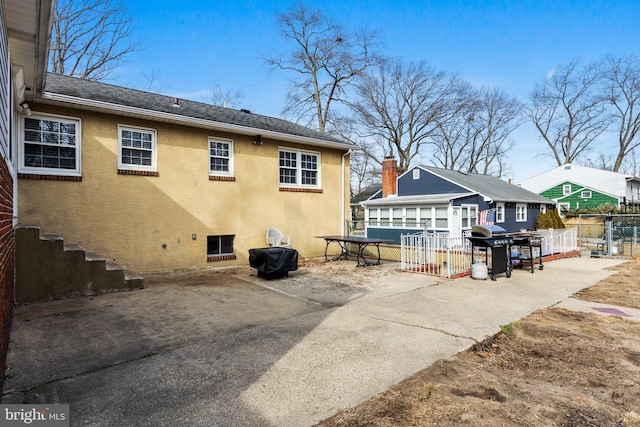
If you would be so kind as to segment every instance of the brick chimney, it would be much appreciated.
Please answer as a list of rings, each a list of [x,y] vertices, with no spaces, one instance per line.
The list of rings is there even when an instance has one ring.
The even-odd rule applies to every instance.
[[[382,163],[382,197],[385,198],[391,195],[397,195],[397,161],[392,157],[385,157]]]

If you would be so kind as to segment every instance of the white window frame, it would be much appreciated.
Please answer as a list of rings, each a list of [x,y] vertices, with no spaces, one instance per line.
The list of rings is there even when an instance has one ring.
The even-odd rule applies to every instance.
[[[234,247],[235,239],[235,234],[227,234],[223,235],[207,235],[207,256],[212,257],[216,257],[232,255],[235,253],[235,245]],[[216,239],[218,243],[218,247],[221,253],[209,253],[209,239]],[[231,252],[222,252],[223,248],[224,248],[223,241],[226,238],[231,238]]]
[[[526,222],[527,220],[527,204],[516,204],[516,222]]]
[[[233,140],[229,139],[218,138],[212,137],[208,137],[208,148],[209,170],[209,176],[234,176],[234,144]],[[228,156],[218,155],[213,155],[211,144],[213,143],[228,144]],[[228,170],[226,171],[212,170],[212,159],[226,159],[228,162]]]
[[[157,130],[150,128],[146,128],[135,126],[124,125],[120,124],[118,127],[118,168],[124,170],[157,172]],[[126,163],[123,163],[123,158],[122,153],[125,148],[129,149],[133,147],[123,147],[122,142],[122,135],[123,131],[139,132],[146,133],[151,135],[151,148],[147,151],[151,151],[151,165],[138,165]],[[132,149],[142,151],[147,149],[134,147]]]
[[[413,206],[411,207],[405,208],[405,226],[408,227],[417,227],[419,226],[418,215],[418,208]]]
[[[436,206],[433,211],[434,216],[433,229],[448,230],[451,224],[450,217],[451,217],[450,212],[450,208],[447,206]],[[443,213],[447,214],[444,216],[440,215]]]
[[[33,113],[29,115],[20,114],[18,122],[19,134],[18,136],[19,140],[18,149],[19,153],[18,168],[18,172],[26,174],[52,175],[61,176],[81,176],[82,142],[82,135],[81,122],[80,118],[42,113]],[[25,119],[45,120],[75,124],[75,138],[75,167],[72,169],[66,169],[28,166],[25,165],[25,144],[31,143],[25,140]],[[45,146],[48,144],[39,144]]]
[[[393,208],[387,207],[381,207],[378,212],[379,218],[379,224],[382,226],[390,226],[390,216],[392,209]]]
[[[366,216],[365,220],[366,220],[369,226],[378,226],[379,224],[379,209],[377,208],[367,208],[366,211]]]
[[[390,213],[390,220],[393,227],[403,227],[404,225],[405,216],[405,212],[403,207],[392,207]]]
[[[321,189],[321,153],[312,151],[301,150],[282,147],[278,149],[278,177],[279,187],[284,188],[298,188]],[[287,183],[281,182],[281,172],[282,168],[291,170],[295,169],[295,183]],[[316,169],[304,169],[302,166],[302,155],[307,155],[316,156]],[[316,184],[302,184],[303,170],[311,170],[316,172]],[[281,153],[292,153],[296,155],[294,166],[288,165],[287,167],[280,164],[281,160],[280,158]]]
[[[570,203],[558,203],[558,207],[557,208],[560,215],[560,216],[564,216],[565,211],[569,211],[571,210],[571,206]]]
[[[505,221],[505,206],[504,202],[498,202],[500,203],[496,203],[496,223],[504,223]]]
[[[581,196],[580,198],[584,199],[588,199],[592,198],[592,191],[588,190],[584,190],[582,191],[581,192]]]
[[[433,229],[435,222],[434,217],[435,209],[434,207],[422,206],[418,206],[419,211],[418,216],[417,222],[418,220],[418,226],[424,227],[428,229]]]
[[[462,204],[461,207],[461,226],[463,230],[471,229],[475,225],[477,225],[477,221],[479,212],[478,205],[466,205]]]
[[[566,196],[571,194],[571,184],[564,184],[563,187],[563,196]]]

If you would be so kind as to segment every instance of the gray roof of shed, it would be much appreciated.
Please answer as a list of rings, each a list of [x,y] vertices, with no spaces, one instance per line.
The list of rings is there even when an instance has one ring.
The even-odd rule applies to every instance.
[[[220,107],[209,104],[182,99],[178,99],[179,107],[175,105],[175,97],[132,89],[119,86],[61,75],[48,73],[42,101],[52,103],[70,103],[92,107],[96,110],[101,109],[108,110],[114,114],[135,115],[130,111],[135,111],[138,116],[142,117],[146,115],[155,120],[181,122],[197,121],[201,127],[215,127],[216,123],[225,125],[240,133],[251,134],[261,130],[275,134],[289,135],[304,138],[302,142],[324,144],[345,149],[356,148],[355,145],[295,123],[282,119],[256,114],[246,111]],[[128,107],[129,114],[118,110],[118,107]],[[164,120],[154,116],[154,112],[159,113]]]
[[[457,184],[471,191],[476,192],[490,199],[495,202],[511,202],[534,203],[555,204],[554,201],[527,190],[517,185],[511,184],[501,179],[491,176],[471,173],[467,173],[446,169],[438,168],[427,166],[417,166],[434,174]]]

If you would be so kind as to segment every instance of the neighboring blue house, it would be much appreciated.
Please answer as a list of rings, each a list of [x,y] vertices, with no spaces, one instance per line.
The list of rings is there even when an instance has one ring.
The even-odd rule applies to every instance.
[[[479,222],[488,211],[490,220],[510,232],[535,229],[538,214],[542,211],[555,208],[554,201],[492,176],[466,173],[451,170],[425,166],[414,166],[398,178],[395,172],[395,159],[384,159],[388,166],[383,168],[383,189],[361,203],[365,211],[366,232],[368,237],[391,239],[400,244],[400,234],[418,233],[422,231],[435,232],[448,232],[452,236],[460,236]],[[389,162],[393,162],[393,167],[389,167]]]

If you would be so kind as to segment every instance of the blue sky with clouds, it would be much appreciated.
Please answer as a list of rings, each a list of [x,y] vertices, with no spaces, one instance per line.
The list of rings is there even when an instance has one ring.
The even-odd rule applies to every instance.
[[[526,102],[534,83],[542,79],[557,66],[578,57],[586,61],[596,60],[607,54],[620,56],[632,53],[640,56],[640,4],[637,0],[531,1],[468,1],[456,0],[420,1],[325,0],[306,3],[311,7],[319,9],[348,30],[365,28],[378,32],[382,54],[411,61],[423,60],[435,68],[456,73],[474,85],[498,87]],[[292,2],[284,1],[140,0],[125,2],[132,16],[137,35],[146,49],[130,55],[128,63],[119,68],[116,84],[145,90],[149,88],[149,76],[156,75],[152,89],[171,96],[202,101],[214,85],[244,93],[244,107],[260,114],[280,116],[287,88],[287,76],[280,71],[268,72],[260,58],[274,51],[281,51],[285,48],[276,20],[276,14],[287,11]],[[513,170],[509,177],[519,181],[555,166],[554,162],[539,154],[545,151],[543,143],[530,126],[523,126],[514,137],[516,144],[509,156]]]

